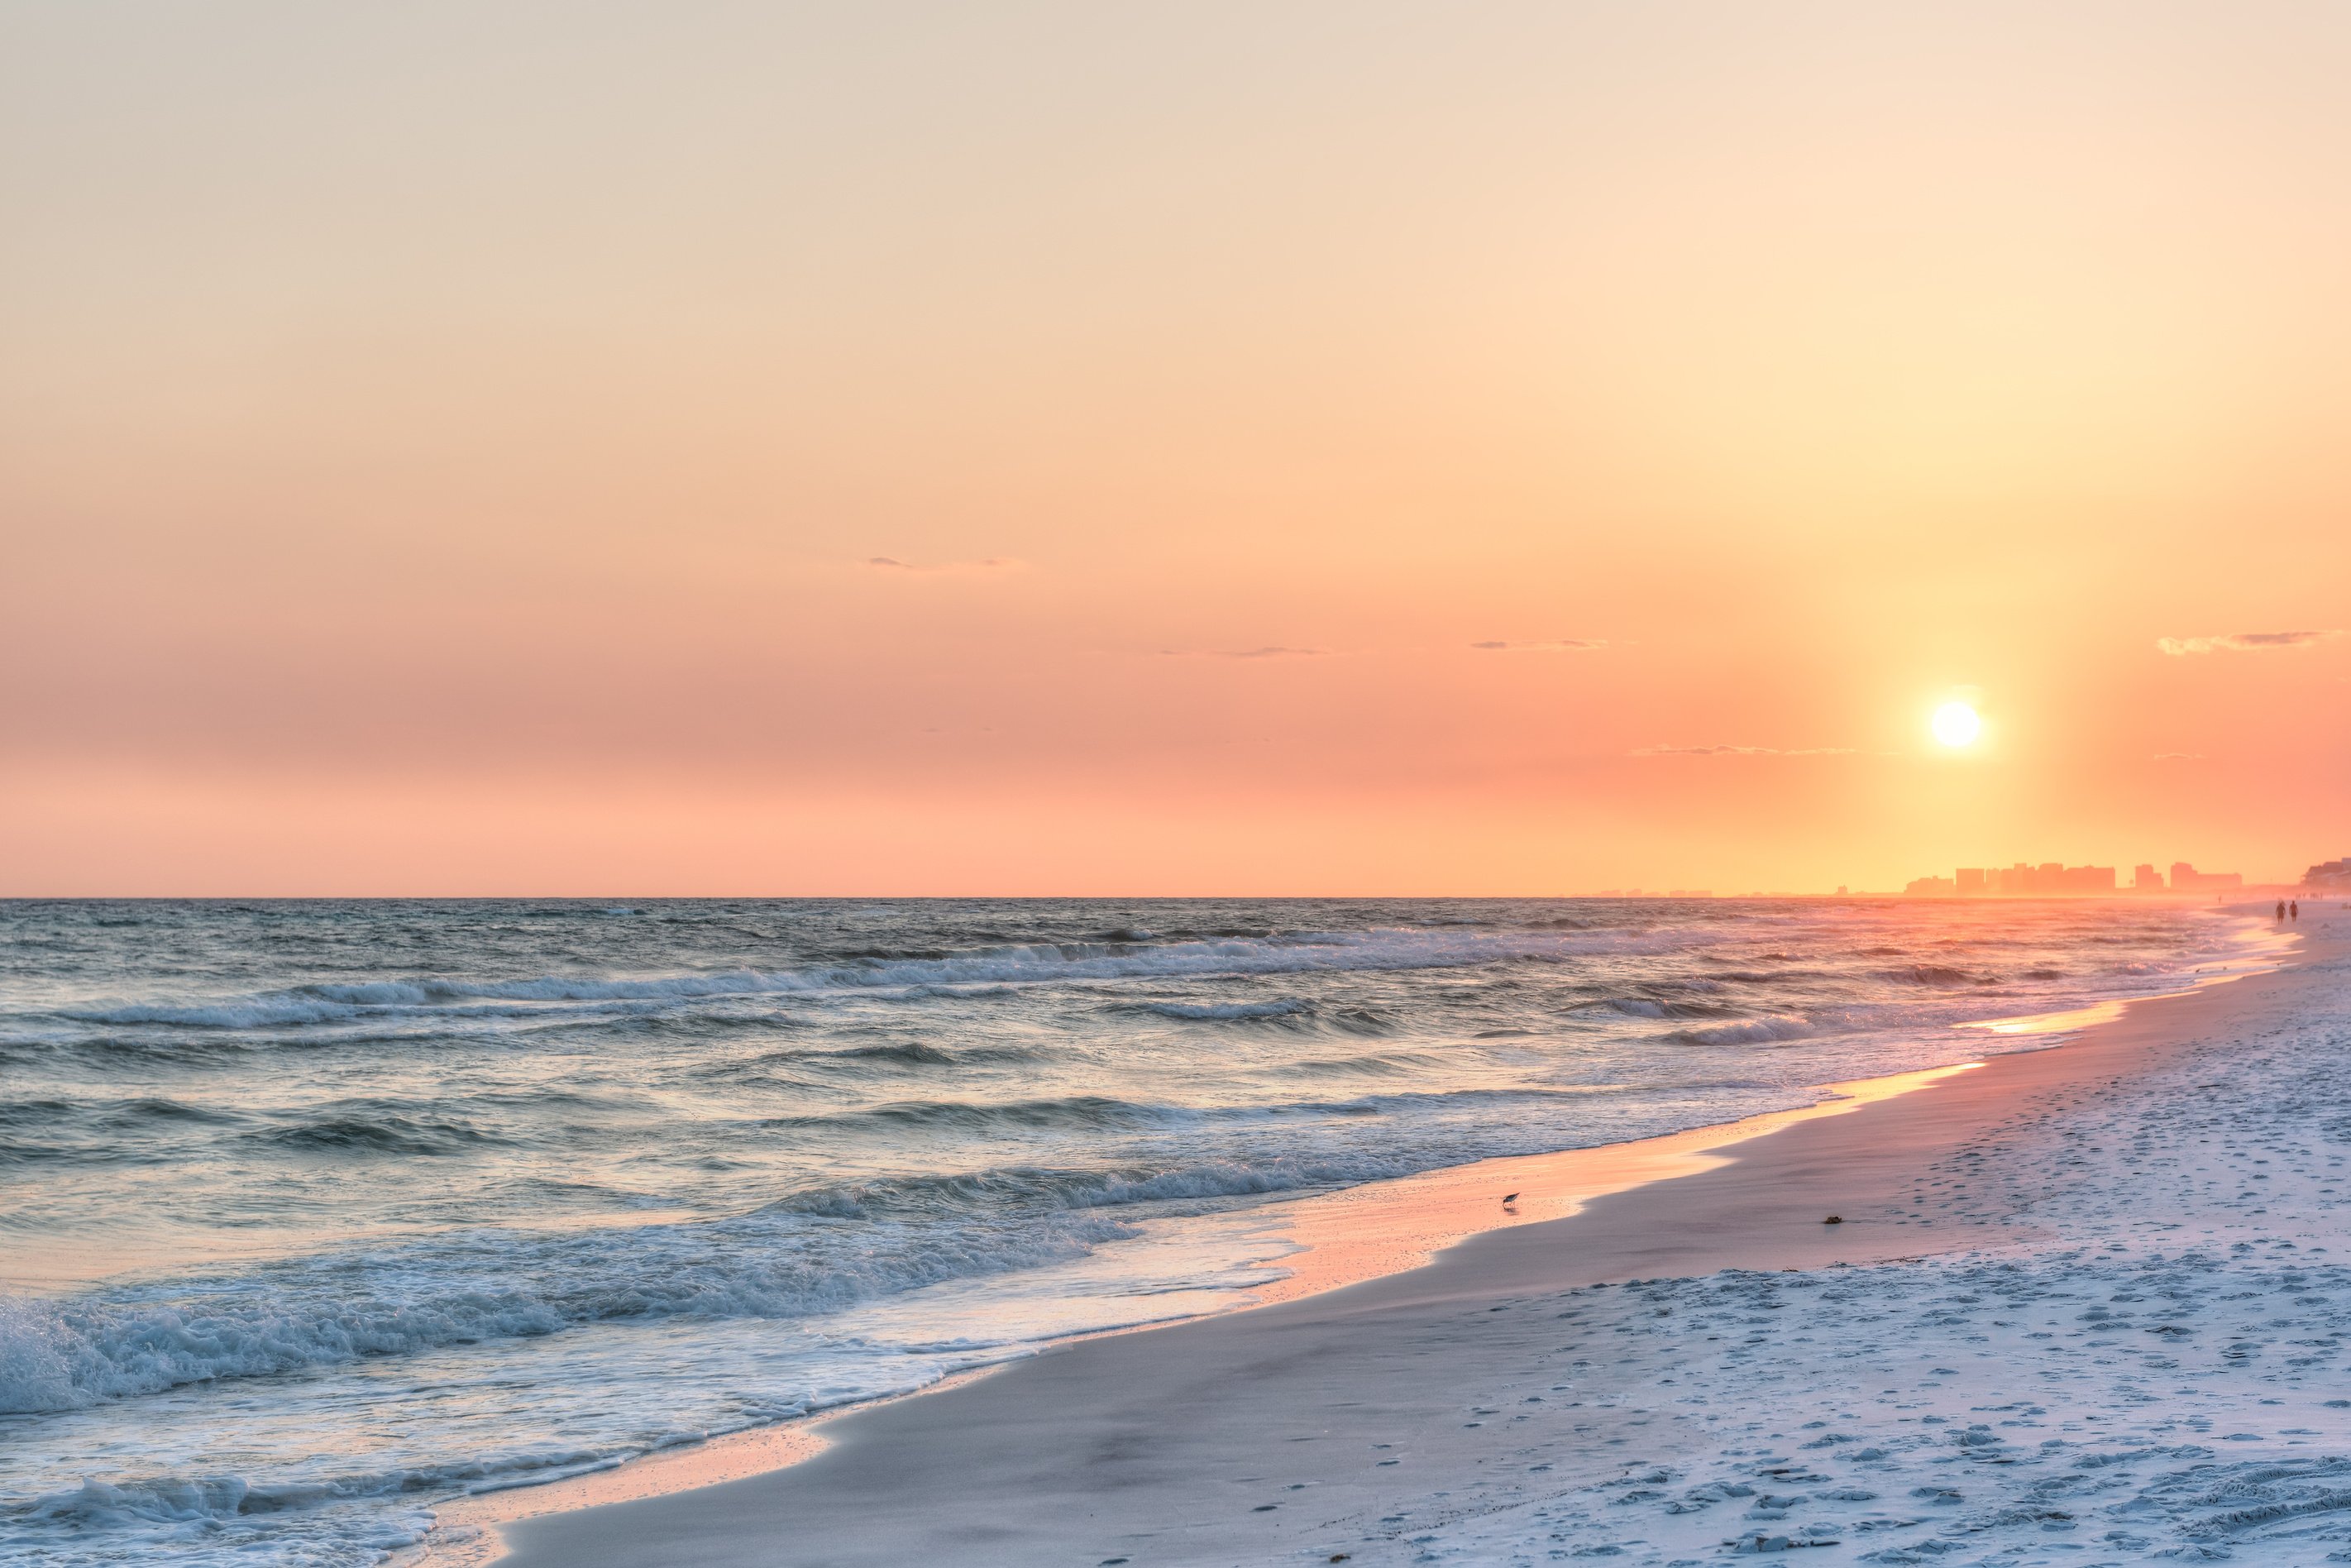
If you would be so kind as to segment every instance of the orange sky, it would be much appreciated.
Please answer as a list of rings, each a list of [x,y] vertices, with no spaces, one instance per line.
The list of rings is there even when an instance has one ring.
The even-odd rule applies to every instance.
[[[1538,892],[1885,887],[1961,862],[2191,861],[2265,879],[2351,850],[2351,636],[2164,652],[2159,642],[2351,628],[2351,15],[2335,6],[1421,5],[590,6],[22,5],[0,14],[0,894]],[[1964,692],[1989,722],[1970,756],[1940,754],[1926,715]]]

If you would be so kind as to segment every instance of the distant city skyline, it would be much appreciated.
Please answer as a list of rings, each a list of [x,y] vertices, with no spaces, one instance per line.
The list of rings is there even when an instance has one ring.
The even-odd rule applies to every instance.
[[[2137,894],[2226,893],[2245,888],[2248,880],[2239,872],[2203,872],[2188,861],[2172,862],[2168,877],[2151,862],[2135,865],[2129,885],[2119,883],[2117,867],[2089,864],[2068,866],[2057,861],[2034,863],[2017,862],[2006,867],[1960,867],[1950,878],[1930,875],[1911,880],[1903,890],[1909,896],[1999,897],[2104,896],[2124,892]],[[2304,873],[2303,883],[2314,885],[2329,868],[2322,864]],[[2351,861],[2337,863],[2351,868]]]

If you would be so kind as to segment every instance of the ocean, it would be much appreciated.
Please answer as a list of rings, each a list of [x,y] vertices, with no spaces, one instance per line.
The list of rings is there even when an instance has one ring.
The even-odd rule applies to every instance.
[[[422,1536],[439,1500],[579,1473],[660,1448],[928,1384],[1071,1333],[1228,1310],[1280,1270],[1281,1198],[1479,1159],[1620,1142],[1814,1102],[1819,1084],[1949,1063],[2063,1038],[1963,1027],[2159,992],[2257,960],[2252,923],[2207,911],[2136,903],[1590,900],[0,902],[0,1555],[48,1563],[366,1563]]]

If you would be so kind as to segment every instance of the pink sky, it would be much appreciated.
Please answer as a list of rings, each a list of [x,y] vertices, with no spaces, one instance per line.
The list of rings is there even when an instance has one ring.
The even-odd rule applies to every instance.
[[[1963,862],[2175,860],[2274,878],[2351,848],[2351,22],[2333,7],[2022,6],[1239,6],[597,10],[494,5],[16,7],[0,32],[0,894],[1557,892],[1881,887]],[[1987,738],[1964,756],[1934,746],[1926,716],[1955,695],[1981,707]]]

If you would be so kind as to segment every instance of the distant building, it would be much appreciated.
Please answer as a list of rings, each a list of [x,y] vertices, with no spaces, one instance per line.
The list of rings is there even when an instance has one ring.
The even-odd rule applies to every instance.
[[[2227,892],[2242,888],[2243,878],[2241,873],[2200,873],[2189,862],[2173,862],[2170,871],[2170,884],[2173,891],[2205,892]]]
[[[2048,896],[2112,893],[2116,887],[2115,868],[2088,866],[2068,868],[2058,862],[2044,862],[2036,866],[2020,862],[2000,873],[1999,892],[2009,896]]]
[[[2165,885],[2163,876],[2153,864],[2142,863],[2135,868],[2133,886],[2139,891],[2161,891]]]
[[[1905,894],[1910,896],[1955,896],[1960,891],[1957,880],[1930,876],[1912,880],[1905,887]]]
[[[2351,894],[2351,855],[2335,860],[2313,865],[2303,875],[2302,885],[2314,892]]]
[[[2044,862],[2038,865],[2018,862],[2008,868],[1958,868],[1953,879],[1926,878],[1909,885],[1913,893],[1946,893],[1963,897],[2093,895],[2113,894],[2117,887],[2116,868],[2086,865],[2067,867],[2059,862]],[[2140,868],[2151,874],[2152,867]]]

